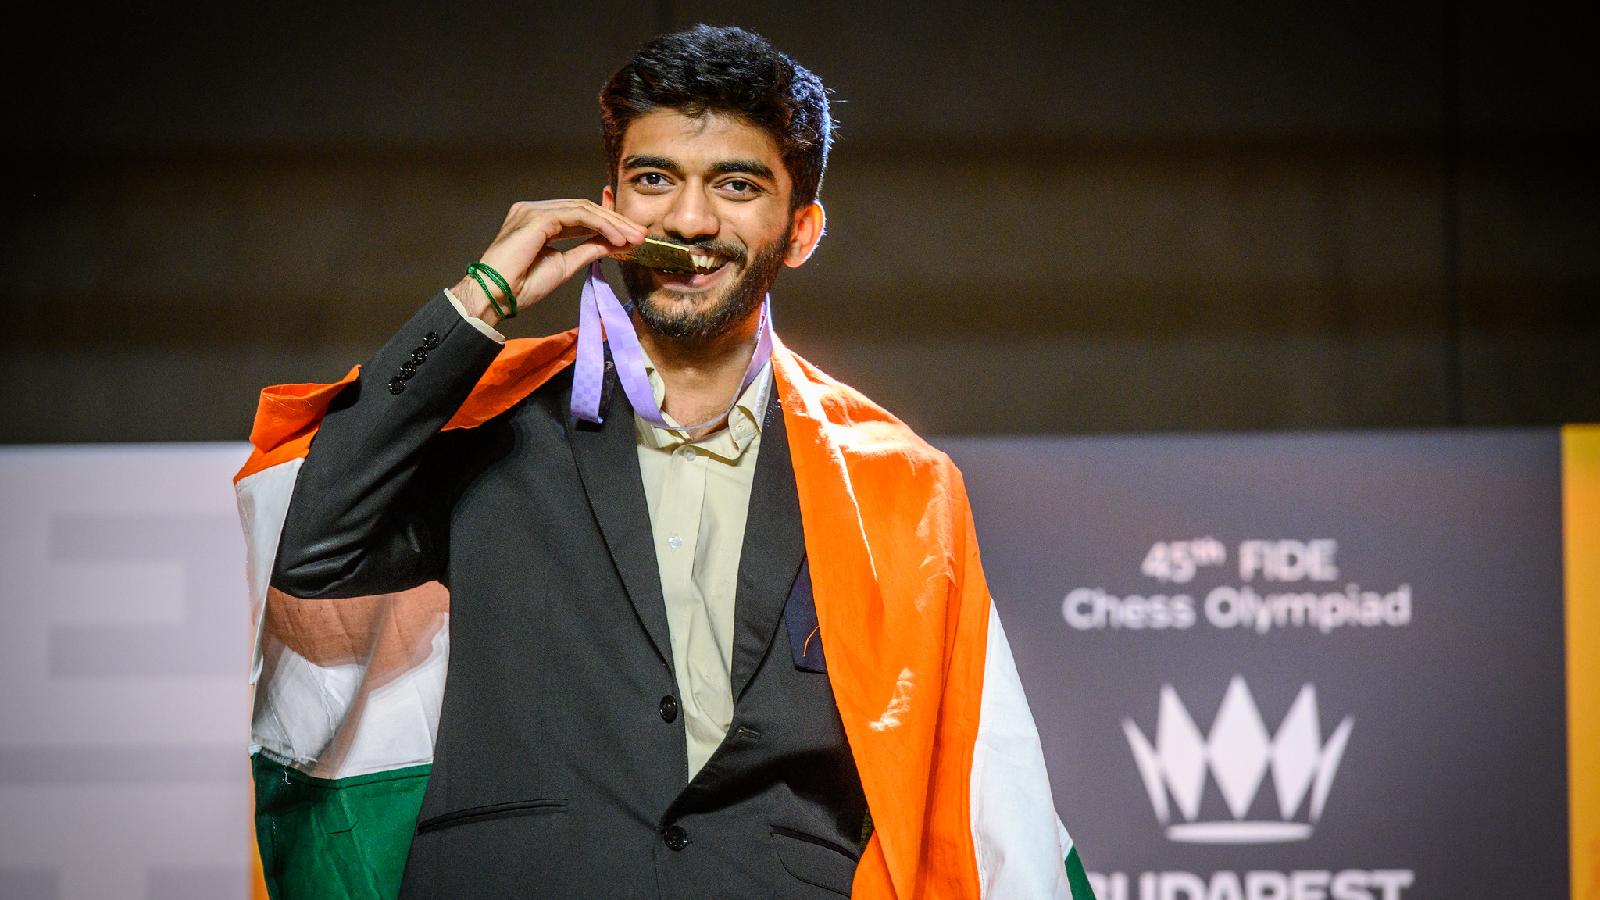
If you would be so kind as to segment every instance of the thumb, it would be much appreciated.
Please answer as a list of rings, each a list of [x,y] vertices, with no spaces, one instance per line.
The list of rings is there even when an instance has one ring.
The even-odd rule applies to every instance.
[[[520,308],[524,308],[542,299],[591,263],[607,255],[610,251],[610,246],[597,239],[579,244],[565,251],[559,251],[548,247],[535,260],[518,294]]]
[[[599,237],[579,244],[561,253],[563,263],[569,278],[592,263],[610,255],[616,249]]]

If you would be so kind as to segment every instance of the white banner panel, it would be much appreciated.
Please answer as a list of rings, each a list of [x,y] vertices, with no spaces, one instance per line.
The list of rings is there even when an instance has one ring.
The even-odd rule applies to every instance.
[[[0,745],[0,898],[7,900],[240,900],[249,896],[251,782],[247,750],[250,650],[243,547],[231,479],[249,452],[245,444],[0,448]]]

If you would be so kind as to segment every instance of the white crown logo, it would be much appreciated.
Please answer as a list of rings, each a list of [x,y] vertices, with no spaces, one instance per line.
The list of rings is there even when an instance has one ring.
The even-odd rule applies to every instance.
[[[1235,674],[1205,739],[1171,685],[1162,685],[1154,747],[1130,718],[1122,724],[1156,815],[1170,840],[1195,843],[1254,844],[1308,839],[1320,817],[1353,725],[1353,716],[1346,716],[1323,746],[1314,686],[1305,683],[1275,735],[1271,737],[1243,677]],[[1282,821],[1244,820],[1270,767]],[[1197,822],[1208,767],[1233,820]],[[1308,822],[1294,821],[1308,790],[1311,795]],[[1169,792],[1185,822],[1170,825]]]

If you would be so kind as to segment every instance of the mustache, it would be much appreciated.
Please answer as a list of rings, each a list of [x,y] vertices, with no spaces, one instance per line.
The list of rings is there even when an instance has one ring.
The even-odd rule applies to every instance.
[[[748,251],[742,245],[721,241],[711,238],[684,240],[673,238],[665,238],[671,243],[701,251],[717,257],[725,261],[741,266],[745,265],[748,260]]]

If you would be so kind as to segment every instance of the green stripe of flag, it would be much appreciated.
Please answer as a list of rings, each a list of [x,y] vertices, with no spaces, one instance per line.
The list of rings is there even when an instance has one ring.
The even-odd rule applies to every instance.
[[[252,757],[256,794],[256,831],[266,884],[271,900],[393,900],[397,897],[431,765],[422,765],[336,780],[312,777],[258,753]]]
[[[1065,865],[1071,892],[1072,900],[1096,900],[1077,851],[1074,846],[1069,852],[1065,860]]]

